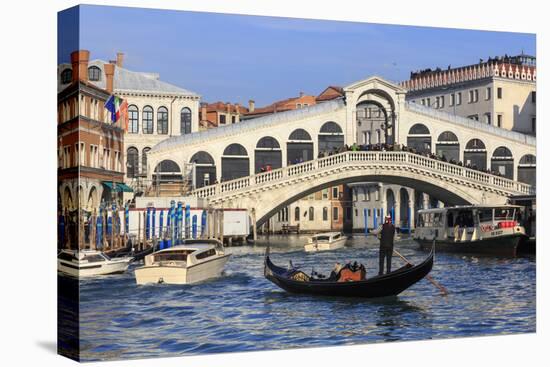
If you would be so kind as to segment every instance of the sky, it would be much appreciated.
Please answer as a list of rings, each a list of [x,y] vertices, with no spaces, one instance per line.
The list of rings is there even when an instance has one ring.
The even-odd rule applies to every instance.
[[[330,85],[344,86],[376,74],[395,83],[408,79],[411,71],[429,68],[469,65],[497,55],[526,53],[535,56],[535,34],[388,25],[366,23],[301,19],[117,7],[82,5],[58,16],[58,62],[69,62],[71,52],[79,47],[90,51],[92,59],[114,60],[118,51],[125,54],[124,67],[130,70],[159,73],[161,80],[198,93],[207,102],[223,101],[247,105],[249,99],[255,100],[257,107],[304,93],[317,95]]]

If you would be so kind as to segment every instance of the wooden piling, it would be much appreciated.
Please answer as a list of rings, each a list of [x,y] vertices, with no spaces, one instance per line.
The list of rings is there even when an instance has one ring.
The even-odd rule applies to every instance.
[[[141,250],[144,250],[147,246],[146,228],[147,222],[147,217],[145,212],[144,211],[143,220],[143,239],[142,246]]]
[[[222,243],[223,245],[224,239],[224,212],[223,208],[219,210],[220,234],[220,240]]]
[[[141,238],[141,211],[138,211],[138,227],[136,239],[136,244],[135,242],[134,247],[135,249],[137,245],[137,250],[139,250],[139,246]]]
[[[257,236],[256,219],[256,213],[255,208],[252,208],[252,217],[253,235],[253,240],[255,241],[257,240]]]

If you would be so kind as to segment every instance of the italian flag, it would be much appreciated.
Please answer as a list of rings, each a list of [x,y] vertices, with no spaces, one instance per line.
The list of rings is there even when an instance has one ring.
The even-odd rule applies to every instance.
[[[111,95],[105,104],[105,108],[111,113],[111,120],[114,124],[122,118],[123,127],[127,132],[128,124],[128,106],[127,101],[115,95]]]

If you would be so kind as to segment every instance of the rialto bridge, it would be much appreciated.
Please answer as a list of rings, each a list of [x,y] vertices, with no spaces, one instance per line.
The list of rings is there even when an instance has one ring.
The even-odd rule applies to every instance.
[[[292,111],[283,112],[201,132],[170,138],[153,147],[148,156],[148,178],[152,180],[157,176],[176,180],[184,174],[185,167],[193,167],[196,189],[193,194],[211,198],[212,202],[230,202],[235,206],[256,207],[259,219],[277,210],[280,206],[320,189],[339,183],[373,181],[402,184],[444,199],[448,203],[502,203],[508,195],[534,193],[534,188],[527,183],[534,183],[536,164],[535,137],[502,129],[405,101],[406,90],[378,77],[372,77],[344,88],[345,97]],[[383,143],[387,141],[412,147],[419,153],[431,152],[474,166],[475,170],[426,158],[414,153],[349,153],[318,159],[322,152],[333,151],[342,145]],[[305,177],[286,175],[301,167],[310,167]],[[325,167],[322,162],[332,161],[336,157],[345,157],[343,162]],[[500,176],[482,173],[487,167],[500,174]],[[259,173],[267,165],[271,172]],[[268,177],[277,177],[276,181],[264,179]],[[263,204],[271,207],[260,211]]]

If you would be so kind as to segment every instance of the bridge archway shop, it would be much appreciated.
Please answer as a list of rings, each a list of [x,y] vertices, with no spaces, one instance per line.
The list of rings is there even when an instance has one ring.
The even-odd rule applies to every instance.
[[[183,183],[183,177],[181,169],[179,165],[175,162],[171,160],[163,160],[155,167],[153,175],[153,183]]]
[[[222,172],[221,181],[227,181],[251,175],[250,174],[249,159],[247,150],[242,145],[237,143],[233,143],[226,147],[223,153],[222,160]]]
[[[498,173],[502,176],[510,179],[514,179],[514,159],[511,151],[506,147],[502,146],[495,149],[492,156],[491,161],[491,170]]]
[[[485,144],[479,139],[475,138],[467,142],[464,152],[464,164],[468,166],[469,165],[475,168],[482,170],[487,170],[487,152]]]
[[[262,167],[266,168],[269,167],[272,169],[277,169],[282,167],[282,151],[279,142],[274,138],[270,136],[266,136],[261,138],[256,145],[256,148],[254,152],[255,168],[255,173],[261,172]]]
[[[305,130],[300,128],[293,131],[289,136],[287,144],[287,157],[288,165],[294,164],[297,162],[305,162],[314,159],[313,151],[314,152],[313,142],[310,134]]]
[[[432,152],[432,138],[429,130],[424,124],[417,123],[410,128],[408,133],[407,140],[407,147],[415,149],[419,153],[423,153],[423,154]]]
[[[448,161],[453,160],[456,162],[460,162],[460,147],[458,137],[453,132],[449,131],[445,131],[439,135],[436,146],[436,155],[444,157]]]
[[[197,188],[207,186],[215,182],[216,178],[216,168],[214,160],[210,154],[204,151],[200,151],[191,156],[190,163],[194,164],[195,176],[195,184]]]

